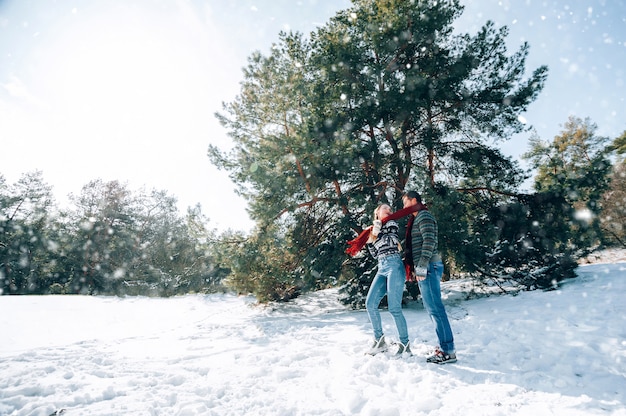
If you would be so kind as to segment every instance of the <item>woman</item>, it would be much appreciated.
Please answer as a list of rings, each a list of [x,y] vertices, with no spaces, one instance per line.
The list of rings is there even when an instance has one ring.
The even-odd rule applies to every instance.
[[[392,214],[391,207],[385,203],[377,207],[374,212],[374,224],[371,230],[369,239],[366,245],[371,255],[378,260],[378,270],[369,289],[366,300],[366,306],[373,329],[375,340],[373,345],[367,354],[374,355],[388,350],[384,337],[379,310],[379,305],[383,297],[387,294],[388,304],[388,309],[395,321],[400,341],[396,355],[411,354],[406,321],[402,311],[402,301],[405,279],[405,270],[399,249],[398,225],[396,221],[392,219],[384,220]]]

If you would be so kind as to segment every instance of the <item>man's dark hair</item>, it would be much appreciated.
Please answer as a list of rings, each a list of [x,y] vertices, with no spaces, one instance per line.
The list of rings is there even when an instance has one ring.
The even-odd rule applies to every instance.
[[[410,199],[416,199],[420,204],[422,201],[421,196],[417,191],[411,190],[406,192],[405,192],[403,196]]]

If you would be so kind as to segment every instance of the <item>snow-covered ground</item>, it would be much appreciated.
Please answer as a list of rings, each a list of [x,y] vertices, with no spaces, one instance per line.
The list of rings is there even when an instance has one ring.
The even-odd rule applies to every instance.
[[[336,301],[336,291],[328,290],[305,296],[288,304],[258,307],[251,298],[228,295],[188,296],[167,299],[66,296],[0,296],[0,415],[141,415],[370,415],[375,416],[410,415],[626,415],[626,257],[623,251],[611,251],[578,269],[578,276],[554,291],[538,291],[465,300],[463,281],[446,282],[442,287],[457,345],[458,363],[441,366],[424,362],[436,343],[434,328],[419,302],[412,302],[405,310],[415,356],[397,360],[388,355],[364,356],[372,337],[366,311],[350,311]],[[395,327],[389,313],[382,312],[387,339],[396,339]]]

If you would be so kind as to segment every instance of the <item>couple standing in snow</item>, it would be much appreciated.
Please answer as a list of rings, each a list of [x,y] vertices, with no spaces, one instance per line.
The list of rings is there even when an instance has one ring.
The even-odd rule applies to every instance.
[[[369,354],[374,355],[388,350],[383,333],[379,308],[379,304],[386,293],[388,300],[388,309],[395,321],[400,341],[395,355],[411,355],[407,325],[402,310],[402,302],[405,280],[417,280],[425,309],[435,324],[439,345],[434,354],[427,358],[428,362],[440,364],[456,362],[456,357],[453,336],[445,308],[441,299],[440,283],[443,272],[443,263],[437,249],[438,241],[438,229],[436,220],[423,203],[420,194],[414,191],[408,191],[403,196],[403,209],[393,213],[391,207],[386,204],[379,205],[374,212],[373,226],[369,227],[357,238],[349,242],[351,247],[346,251],[354,256],[365,244],[370,253],[378,262],[378,271],[371,284],[366,300],[366,308],[371,321],[375,339]],[[403,261],[400,253],[401,249],[396,219],[409,215],[409,220],[407,226]]]

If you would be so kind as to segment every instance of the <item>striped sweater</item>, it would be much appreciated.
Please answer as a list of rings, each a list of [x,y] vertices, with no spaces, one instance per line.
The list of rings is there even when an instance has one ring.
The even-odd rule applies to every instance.
[[[416,267],[427,268],[429,263],[437,261],[441,261],[441,257],[438,252],[437,248],[438,244],[438,225],[433,215],[427,210],[420,210],[415,219],[411,230],[412,252],[413,263]]]

